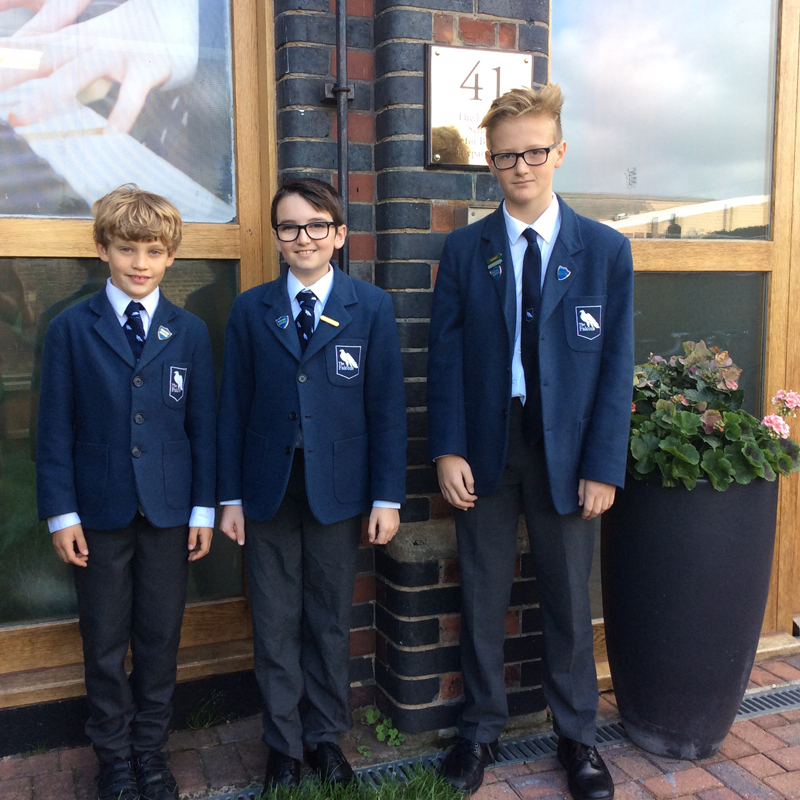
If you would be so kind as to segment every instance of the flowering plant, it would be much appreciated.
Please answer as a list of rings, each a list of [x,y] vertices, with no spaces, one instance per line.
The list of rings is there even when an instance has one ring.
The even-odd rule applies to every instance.
[[[800,394],[781,389],[772,400],[778,412],[760,420],[740,408],[744,394],[738,385],[741,369],[734,364],[727,352],[700,342],[683,342],[685,356],[673,356],[668,360],[652,354],[648,363],[635,367],[628,473],[641,481],[660,473],[663,487],[673,487],[682,484],[691,491],[699,478],[708,478],[716,490],[723,491],[733,482],[746,484],[758,477],[774,482],[778,474],[787,475],[800,469],[800,446],[789,437],[789,427],[785,420],[800,411]]]

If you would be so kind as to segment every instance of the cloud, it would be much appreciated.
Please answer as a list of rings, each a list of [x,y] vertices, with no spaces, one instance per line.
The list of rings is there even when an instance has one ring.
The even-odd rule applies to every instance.
[[[651,196],[721,198],[769,193],[770,153],[776,32],[772,4],[732,0],[674,0],[670,3],[639,0],[553,0],[551,80],[561,83],[566,98],[562,122],[568,146],[567,159],[555,177],[556,188],[566,192],[626,193],[625,169],[636,167],[638,181],[633,193]]]

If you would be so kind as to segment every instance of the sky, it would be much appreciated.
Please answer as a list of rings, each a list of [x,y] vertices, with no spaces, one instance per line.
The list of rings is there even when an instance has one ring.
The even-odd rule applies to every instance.
[[[626,170],[636,168],[637,182],[631,193],[649,196],[721,199],[770,193],[769,170],[774,84],[775,45],[774,0],[552,0],[551,81],[561,84],[565,99],[562,121],[568,156],[553,180],[556,191],[567,192],[627,194]]]

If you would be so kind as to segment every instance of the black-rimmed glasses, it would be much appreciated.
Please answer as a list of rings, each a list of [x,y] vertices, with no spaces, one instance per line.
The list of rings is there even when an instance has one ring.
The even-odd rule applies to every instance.
[[[285,242],[291,242],[297,239],[301,230],[305,231],[308,237],[313,240],[321,240],[326,238],[329,234],[330,226],[338,227],[336,223],[331,221],[314,221],[304,225],[288,224],[278,224],[275,228],[276,233],[279,240]]]
[[[515,167],[520,156],[528,166],[538,166],[544,164],[547,160],[550,152],[558,146],[559,141],[546,148],[536,148],[517,153],[503,153],[491,154],[491,160],[497,170],[507,170]]]

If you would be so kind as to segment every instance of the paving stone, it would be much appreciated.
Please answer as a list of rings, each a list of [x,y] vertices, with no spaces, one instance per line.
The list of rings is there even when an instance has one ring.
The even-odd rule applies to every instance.
[[[256,716],[217,727],[213,730],[221,742],[227,743],[244,740],[260,738],[263,732],[262,719],[261,715]]]
[[[495,781],[502,780],[507,780],[513,777],[525,776],[538,773],[538,772],[551,771],[560,768],[558,760],[554,757],[530,762],[497,767],[489,770],[495,777]]]
[[[731,762],[724,762],[707,766],[707,771],[719,779],[729,788],[748,800],[779,800],[780,795],[775,792],[738,764]]]
[[[637,782],[629,782],[615,786],[615,800],[652,800],[653,796],[648,792]]]
[[[208,786],[200,756],[198,751],[182,751],[172,755],[170,762],[170,768],[177,782],[182,794],[195,794],[201,792],[205,793]]]
[[[68,769],[75,769],[93,774],[97,771],[98,767],[97,759],[91,747],[80,747],[82,748],[65,749],[59,751],[59,762],[61,770]]]
[[[772,686],[782,682],[778,677],[760,667],[754,667],[750,676],[750,682],[759,687],[763,687]]]
[[[242,784],[248,781],[247,774],[239,758],[235,744],[225,744],[220,746],[199,751],[207,779],[211,787],[220,788]]]
[[[783,772],[785,768],[774,762],[783,763],[782,759],[777,759],[773,760],[762,754],[755,754],[738,759],[737,763],[756,777],[760,779]],[[786,748],[773,751],[774,755],[782,755],[797,748]],[[797,758],[797,766],[793,768],[800,768],[800,758]],[[785,769],[792,769],[793,767],[787,767]]]
[[[169,752],[206,748],[218,745],[219,741],[213,730],[209,729],[202,729],[198,730],[189,730],[181,731],[171,734],[167,744],[165,750]]]
[[[702,800],[739,800],[741,796],[726,787],[721,787],[707,790],[701,792],[696,796]]]
[[[485,784],[476,792],[471,795],[473,800],[518,800],[518,796],[514,790],[504,782],[497,782],[492,784]]]
[[[33,800],[75,800],[75,791],[73,781],[73,775],[71,770],[53,773],[36,775],[33,779]]]
[[[240,741],[236,743],[236,747],[243,765],[248,774],[250,780],[263,780],[266,768],[266,764],[268,752],[267,746],[259,739],[249,739],[251,740]]]
[[[639,755],[626,755],[619,757],[612,758],[612,762],[622,769],[629,779],[638,780],[651,777],[662,774],[660,770],[650,761]]]
[[[780,793],[784,798],[796,798],[800,797],[800,771],[793,771],[765,778],[765,782]]]
[[[95,776],[98,770],[96,766],[90,770],[73,770],[75,792],[77,800],[96,800],[97,796],[97,785],[95,781]]]
[[[681,797],[685,795],[721,786],[721,782],[709,772],[696,766],[689,769],[649,778],[642,781],[643,786],[659,800]]]
[[[769,735],[773,735],[782,741],[789,745],[795,745],[800,744],[800,722],[795,722],[785,726],[772,729]],[[765,750],[765,748],[760,748],[761,750]]]
[[[529,775],[509,778],[508,783],[523,800],[537,800],[553,794],[566,794],[568,791],[566,773],[562,770],[558,770]]]
[[[726,738],[718,751],[725,757],[730,760],[735,760],[742,757],[756,753],[757,751],[753,746],[731,732]]]
[[[611,703],[603,696],[601,696],[598,703],[598,708],[597,715],[598,721],[602,721],[610,719],[616,719],[619,715],[618,711],[615,705]]]
[[[796,722],[800,721],[800,708],[796,709],[793,709],[781,712],[780,716],[784,718],[787,722]]]
[[[800,745],[793,746],[769,752],[769,760],[776,763],[786,770],[791,771],[800,769]],[[775,772],[770,774],[776,774]]]
[[[15,778],[8,780],[0,780],[0,796],[5,800],[31,800],[32,794],[32,778],[27,777]]]
[[[800,680],[800,670],[793,666],[783,661],[764,662],[760,666],[765,670],[775,675],[783,681],[793,681]]]
[[[59,752],[54,750],[47,753],[25,757],[17,756],[0,761],[0,781],[21,777],[32,776],[49,772],[57,772],[59,768]]]
[[[774,736],[770,733],[755,725],[749,720],[734,723],[730,732],[754,747],[756,751],[763,752],[779,748],[785,746],[784,742]],[[800,740],[800,724],[798,727],[798,737]],[[786,728],[776,729],[780,731],[786,730]]]
[[[652,753],[641,750],[638,752],[660,768],[663,773],[674,773],[694,768],[695,766],[692,761],[665,758]]]
[[[752,718],[752,722],[759,727],[765,730],[770,730],[777,727],[781,727],[787,725],[789,721],[783,714],[770,714],[764,716]],[[800,716],[795,720],[790,721],[800,721]]]

